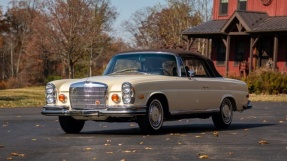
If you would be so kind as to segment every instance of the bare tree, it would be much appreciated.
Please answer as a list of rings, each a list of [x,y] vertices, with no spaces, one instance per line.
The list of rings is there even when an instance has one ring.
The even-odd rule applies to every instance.
[[[132,36],[134,38],[135,44],[138,48],[158,48],[162,47],[167,48],[171,48],[175,46],[179,46],[183,43],[180,36],[182,31],[192,26],[194,26],[202,22],[200,15],[194,8],[194,4],[193,1],[185,0],[168,0],[168,5],[164,6],[160,4],[158,4],[150,8],[143,9],[136,12],[132,15],[129,21],[124,22],[124,26],[127,32],[129,32]]]
[[[49,59],[55,59],[62,60],[64,64],[68,66],[69,78],[74,78],[74,68],[76,63],[82,58],[89,53],[89,48],[96,49],[100,52],[98,43],[108,41],[104,35],[107,32],[111,30],[111,23],[115,20],[116,16],[115,9],[111,7],[110,2],[106,0],[51,0],[43,2],[41,11],[44,16],[39,18],[39,22],[43,22],[40,24],[35,24],[35,26],[39,36],[41,36],[45,47],[49,54]]]
[[[27,52],[27,48],[29,45],[32,35],[32,31],[31,27],[34,18],[36,14],[35,5],[37,2],[37,0],[22,0],[16,1],[12,1],[12,8],[9,8],[4,17],[1,21],[2,31],[2,35],[4,38],[4,43],[3,41],[4,46],[2,52],[7,53],[6,56],[3,53],[3,59],[7,60],[8,54],[9,56],[10,62],[5,62],[5,67],[9,67],[10,69],[9,73],[11,78],[15,79],[18,83],[16,84],[21,84],[24,76],[25,78],[25,73],[29,68],[30,63],[25,63],[31,55]]]

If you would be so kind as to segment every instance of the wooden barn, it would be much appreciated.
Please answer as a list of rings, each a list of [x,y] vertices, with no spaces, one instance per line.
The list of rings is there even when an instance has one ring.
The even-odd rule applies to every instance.
[[[209,54],[219,72],[225,76],[236,75],[236,76],[248,74],[251,71],[261,68],[268,68],[285,73],[287,72],[287,0],[214,0],[213,12],[213,16],[212,20],[197,26],[193,27],[182,32],[182,35],[184,39],[188,40],[188,48],[198,39],[205,39],[212,45],[207,45]]]

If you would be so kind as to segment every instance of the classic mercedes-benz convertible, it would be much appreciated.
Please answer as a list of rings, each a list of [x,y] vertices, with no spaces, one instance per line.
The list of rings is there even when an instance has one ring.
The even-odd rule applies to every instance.
[[[59,116],[59,122],[64,132],[69,133],[79,133],[82,129],[86,121],[128,122],[129,121],[137,122],[141,131],[147,134],[151,134],[159,131],[163,125],[164,121],[188,118],[207,118],[212,117],[213,122],[216,127],[222,129],[228,128],[231,124],[234,111],[242,111],[252,108],[246,83],[238,80],[224,78],[219,74],[211,60],[200,54],[182,50],[141,50],[118,53],[112,58],[102,76],[97,76],[80,79],[69,79],[57,80],[47,83],[46,88],[46,104],[41,114],[49,116]]]

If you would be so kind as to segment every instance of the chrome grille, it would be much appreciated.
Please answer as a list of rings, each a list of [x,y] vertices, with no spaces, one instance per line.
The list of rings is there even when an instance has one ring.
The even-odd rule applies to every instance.
[[[107,85],[101,83],[93,82],[81,82],[79,83],[75,83],[70,86],[70,101],[72,109],[81,110],[91,110],[105,108],[106,106],[106,97]]]

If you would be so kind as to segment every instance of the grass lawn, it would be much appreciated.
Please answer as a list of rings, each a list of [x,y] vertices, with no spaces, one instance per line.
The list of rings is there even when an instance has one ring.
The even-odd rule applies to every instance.
[[[43,86],[39,87],[30,87],[26,88],[12,89],[0,90],[0,108],[7,107],[11,108],[14,107],[42,107],[45,103],[45,92],[44,94],[45,87]]]
[[[4,108],[23,107],[41,107],[46,104],[45,103],[45,88],[46,87],[43,86],[39,87],[33,87],[14,89],[0,90],[0,108]],[[267,101],[282,102],[286,102],[287,100],[287,96],[286,94],[276,95],[259,95],[251,94],[250,96],[250,100],[255,102],[256,101]]]

